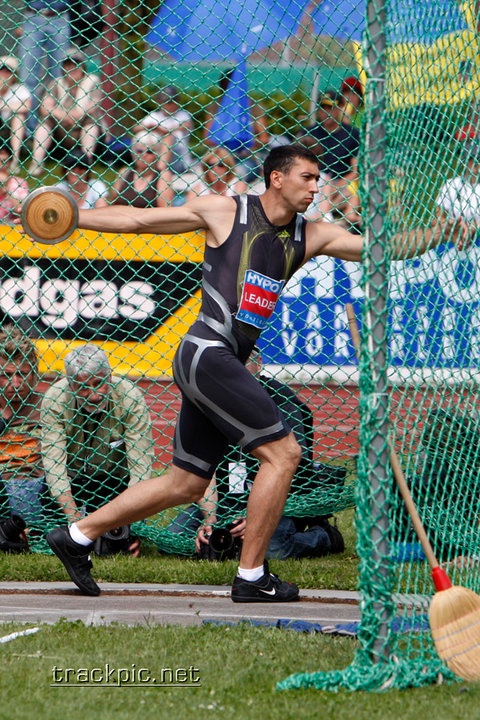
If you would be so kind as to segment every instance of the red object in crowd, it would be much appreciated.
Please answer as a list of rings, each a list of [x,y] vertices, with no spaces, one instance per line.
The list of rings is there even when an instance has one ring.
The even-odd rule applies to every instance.
[[[473,124],[468,124],[457,130],[454,134],[454,138],[461,141],[466,140],[472,139],[476,138],[478,134],[477,129]]]
[[[341,85],[340,91],[342,94],[347,90],[353,90],[361,96],[363,96],[363,87],[362,83],[359,79],[354,76],[349,76],[344,79]]]

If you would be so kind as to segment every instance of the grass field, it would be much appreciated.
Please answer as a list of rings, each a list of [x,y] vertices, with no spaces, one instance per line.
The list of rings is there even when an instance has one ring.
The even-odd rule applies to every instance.
[[[183,720],[210,718],[309,720],[320,717],[331,717],[337,720],[371,720],[375,719],[412,720],[434,714],[437,720],[462,720],[480,717],[480,685],[457,683],[405,691],[391,690],[383,693],[351,692],[342,689],[336,694],[312,689],[277,691],[276,684],[294,672],[317,672],[344,668],[352,660],[356,645],[354,640],[248,626],[226,627],[157,627],[143,628],[104,627],[86,628],[80,623],[61,622],[51,626],[42,626],[38,632],[2,645],[2,699],[0,714],[1,720],[83,720],[87,718],[109,720],[137,718]],[[13,632],[19,626],[3,625],[1,635]],[[164,685],[174,677],[175,687]]]
[[[179,720],[210,718],[306,720],[329,715],[337,720],[369,720],[386,717],[396,720],[417,720],[428,713],[435,713],[436,720],[459,720],[480,718],[480,684],[452,683],[403,691],[371,692],[326,692],[313,689],[279,691],[276,684],[296,672],[323,672],[340,670],[352,663],[358,640],[247,625],[182,627],[138,626],[85,627],[81,622],[62,622],[41,626],[37,632],[0,645],[2,659],[0,720],[63,720],[148,718]],[[146,548],[139,559],[121,556],[95,560],[95,576],[104,581],[178,583],[231,584],[235,562],[211,563],[158,555],[154,548]],[[354,590],[358,579],[352,509],[339,514],[338,521],[346,540],[346,551],[341,555],[317,559],[271,562],[272,569],[303,587]],[[0,569],[0,580],[67,580],[66,572],[56,558],[46,555],[4,556]],[[0,637],[28,627],[7,622],[0,627]]]

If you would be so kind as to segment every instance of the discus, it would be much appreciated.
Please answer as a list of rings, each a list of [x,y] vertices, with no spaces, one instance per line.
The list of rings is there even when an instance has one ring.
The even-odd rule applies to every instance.
[[[45,244],[56,244],[68,238],[76,228],[78,223],[78,210],[76,202],[66,190],[49,186],[45,186],[32,191],[27,197],[22,206],[21,217],[22,224],[26,232],[33,240]]]

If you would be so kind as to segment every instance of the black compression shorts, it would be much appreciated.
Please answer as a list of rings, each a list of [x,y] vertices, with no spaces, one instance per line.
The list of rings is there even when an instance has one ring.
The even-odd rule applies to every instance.
[[[217,337],[204,338],[188,333],[181,342],[174,360],[174,378],[182,393],[182,404],[175,431],[173,464],[206,479],[211,479],[229,444],[239,445],[249,452],[259,446],[286,436],[290,433],[290,429],[272,398],[237,357],[230,347]]]

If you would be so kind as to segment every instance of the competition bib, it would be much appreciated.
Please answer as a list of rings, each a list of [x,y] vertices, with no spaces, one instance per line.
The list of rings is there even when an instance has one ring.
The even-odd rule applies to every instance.
[[[238,311],[236,316],[238,320],[263,330],[271,316],[284,285],[285,280],[275,280],[252,270],[247,270],[244,282]]]

